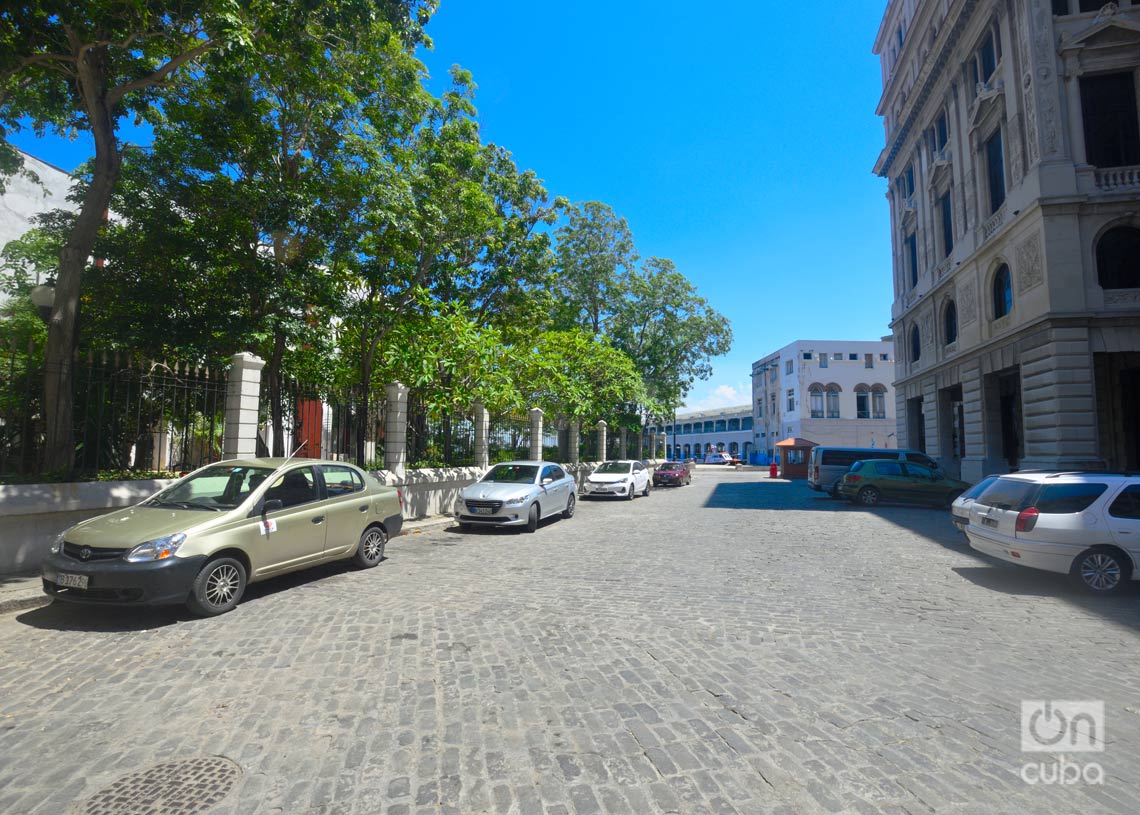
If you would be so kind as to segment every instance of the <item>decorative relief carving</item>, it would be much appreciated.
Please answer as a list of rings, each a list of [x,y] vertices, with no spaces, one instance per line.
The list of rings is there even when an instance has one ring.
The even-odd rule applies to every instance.
[[[961,324],[966,325],[972,323],[977,319],[977,294],[974,286],[974,282],[971,279],[958,287],[959,300],[961,304],[960,314]]]
[[[921,321],[920,333],[922,340],[923,347],[932,347],[934,343],[933,315],[929,307],[922,316]]]
[[[1017,271],[1018,290],[1026,290],[1042,284],[1044,278],[1043,259],[1039,236],[1035,234],[1015,247],[1015,267]]]
[[[1040,144],[1042,154],[1047,157],[1057,155],[1061,152],[1058,128],[1057,94],[1055,77],[1051,68],[1055,59],[1052,38],[1052,15],[1051,4],[1046,0],[1030,0],[1032,12],[1030,18],[1033,31],[1033,59],[1036,77],[1036,94],[1031,94],[1039,104],[1038,122],[1040,126]]]
[[[1105,297],[1105,303],[1108,305],[1130,305],[1140,303],[1140,289],[1132,289],[1130,290],[1118,290],[1106,292]]]

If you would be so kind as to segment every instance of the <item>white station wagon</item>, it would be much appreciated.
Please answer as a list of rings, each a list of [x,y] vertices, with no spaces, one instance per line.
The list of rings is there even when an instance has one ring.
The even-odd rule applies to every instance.
[[[1140,570],[1135,568],[1140,557],[1140,476],[1089,472],[1038,472],[1002,475],[973,501],[965,532],[973,549],[1022,566],[1070,575],[1078,585],[1098,595],[1116,592],[1131,579],[1140,579]]]

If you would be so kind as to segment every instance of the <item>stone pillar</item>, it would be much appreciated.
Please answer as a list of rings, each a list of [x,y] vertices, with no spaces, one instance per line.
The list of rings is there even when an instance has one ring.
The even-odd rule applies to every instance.
[[[607,457],[606,451],[607,449],[607,423],[603,420],[599,420],[597,427],[597,461],[604,461]]]
[[[400,479],[406,476],[407,454],[408,388],[398,382],[386,385],[385,436],[385,469]]]
[[[644,428],[639,428],[637,438],[636,454],[635,458],[640,460],[640,459],[644,458],[644,451],[645,435]]]
[[[543,456],[543,413],[542,409],[536,407],[529,410],[530,422],[530,459],[537,461],[542,460]]]
[[[489,415],[482,401],[476,401],[473,408],[474,418],[474,431],[475,435],[474,442],[475,464],[478,468],[485,469],[489,467],[489,447],[488,443],[489,429]]]
[[[620,450],[618,458],[625,458],[628,454],[628,442],[627,438],[628,430],[624,425],[620,428],[619,435]]]
[[[225,423],[223,433],[223,459],[228,460],[256,456],[261,374],[266,362],[251,353],[243,352],[233,356],[227,380],[227,391],[225,409]]]
[[[656,455],[658,435],[656,431],[651,431],[649,435],[649,457],[652,458]]]
[[[570,421],[568,425],[568,461],[572,464],[578,464],[580,460],[579,446],[580,444],[580,423],[577,421]]]

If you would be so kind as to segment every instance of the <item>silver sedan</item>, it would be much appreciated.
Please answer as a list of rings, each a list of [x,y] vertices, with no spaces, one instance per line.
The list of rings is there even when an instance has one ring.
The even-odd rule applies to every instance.
[[[542,518],[558,514],[565,518],[571,518],[575,510],[576,482],[559,464],[543,461],[512,461],[494,465],[482,478],[461,490],[455,515],[461,529],[465,530],[477,525],[490,526],[525,527],[527,532],[534,532]]]

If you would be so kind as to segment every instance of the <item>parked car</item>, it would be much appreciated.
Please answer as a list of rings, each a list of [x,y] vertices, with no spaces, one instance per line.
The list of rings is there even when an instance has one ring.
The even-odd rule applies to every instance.
[[[659,465],[653,472],[652,481],[654,487],[666,485],[681,486],[691,484],[691,474],[686,464],[674,461],[668,461]]]
[[[808,486],[815,491],[827,492],[832,498],[839,497],[838,487],[840,480],[856,461],[877,459],[916,463],[934,470],[939,469],[937,463],[922,451],[904,449],[834,447],[818,446],[811,449],[808,470]]]
[[[1035,472],[1002,475],[977,497],[970,509],[970,520],[965,532],[973,549],[1019,565],[1069,575],[1077,585],[1095,594],[1112,594],[1132,579],[1140,578],[1135,567],[1140,554],[1140,476],[1085,472]]]
[[[950,478],[941,472],[918,464],[893,460],[866,460],[853,462],[849,471],[843,476],[838,488],[840,496],[865,506],[872,506],[884,501],[930,504],[936,506],[950,506],[954,499],[970,486],[967,482]]]
[[[57,537],[42,568],[43,590],[54,598],[74,602],[116,604],[184,604],[197,615],[216,615],[231,610],[240,600],[247,584],[332,560],[350,558],[364,569],[381,563],[388,538],[399,533],[402,525],[401,495],[358,468],[345,463],[319,460],[256,458],[209,465],[190,474],[137,505],[78,523]]]
[[[740,461],[730,454],[723,452],[709,453],[705,455],[703,464],[717,464],[730,465],[738,463]]]
[[[999,477],[991,474],[958,496],[951,505],[951,521],[958,530],[964,533],[969,521],[969,511],[975,499]]]
[[[528,532],[535,532],[541,519],[559,514],[568,520],[575,512],[576,495],[575,480],[559,464],[545,461],[512,461],[494,465],[479,480],[460,491],[455,516],[461,529],[466,530],[474,526],[522,527]]]
[[[618,496],[632,500],[638,491],[645,496],[649,495],[651,484],[650,470],[640,461],[634,460],[610,460],[600,464],[583,482],[582,493],[584,497],[593,496]]]

